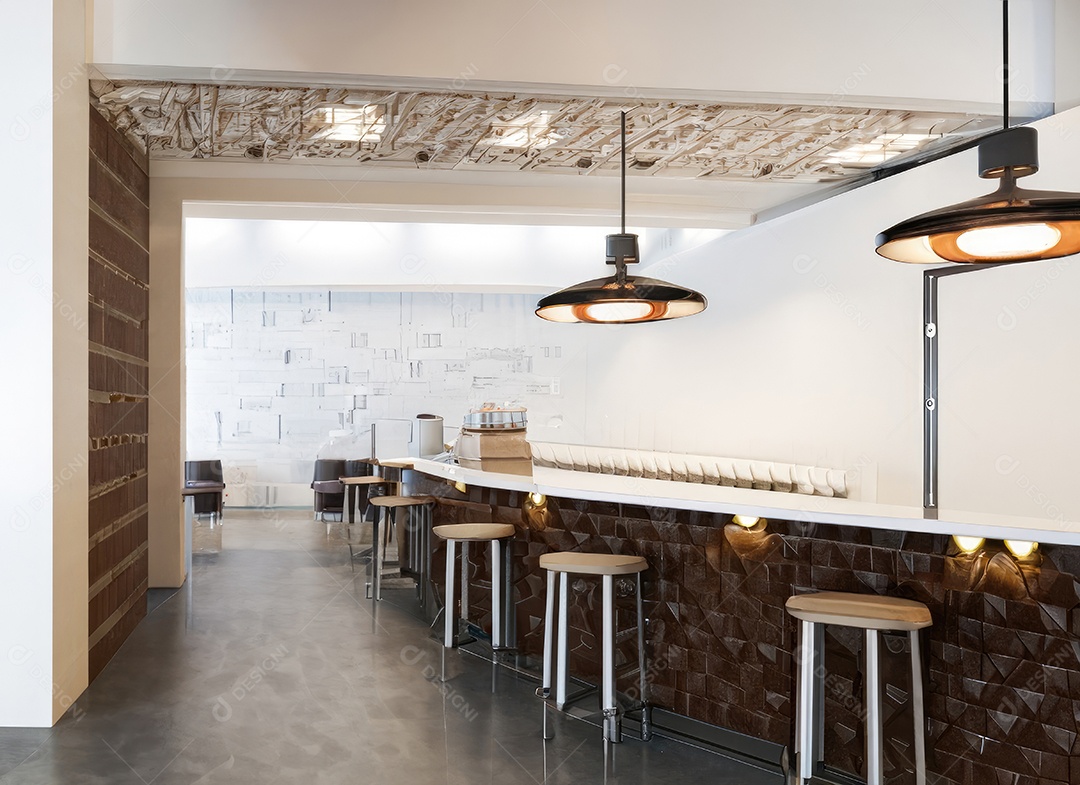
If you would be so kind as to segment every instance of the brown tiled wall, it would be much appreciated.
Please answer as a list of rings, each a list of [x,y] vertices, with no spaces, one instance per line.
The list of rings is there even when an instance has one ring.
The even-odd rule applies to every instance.
[[[641,554],[650,561],[646,579],[651,699],[655,704],[701,720],[784,745],[792,744],[796,629],[783,604],[793,592],[829,589],[915,598],[929,605],[935,622],[926,637],[929,769],[946,783],[1032,785],[1080,782],[1080,548],[1044,547],[1039,565],[1020,565],[993,543],[979,556],[949,555],[949,537],[771,520],[764,532],[748,532],[730,523],[730,516],[550,498],[545,516],[522,514],[523,494],[470,487],[468,500],[489,506],[493,519],[515,523],[520,531],[513,545],[519,647],[539,655],[542,639],[544,581],[536,566],[540,554],[553,549]],[[861,634],[848,628],[829,627],[826,638],[826,758],[828,765],[858,775],[863,767]],[[910,756],[911,717],[905,700],[910,686],[904,635],[885,636],[887,782],[893,785],[915,781],[905,765]],[[595,676],[598,670],[599,597],[595,581],[572,581],[572,673]],[[627,594],[620,611],[621,691],[634,689],[633,599]],[[489,626],[489,557],[474,548],[472,617]],[[416,491],[464,499],[442,483],[420,482]],[[461,508],[441,504],[435,523],[454,521]],[[437,555],[432,574],[442,576],[442,557]]]
[[[94,109],[90,109],[89,359],[89,583],[90,679],[99,673],[146,613],[147,563],[147,367],[149,196],[148,162]]]

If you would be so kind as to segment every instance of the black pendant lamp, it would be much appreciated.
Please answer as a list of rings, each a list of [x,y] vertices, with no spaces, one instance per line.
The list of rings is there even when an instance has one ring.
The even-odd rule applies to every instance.
[[[1001,180],[998,189],[990,194],[908,219],[880,233],[876,238],[877,254],[896,261],[914,263],[998,263],[1033,261],[1067,256],[1080,252],[1080,193],[1026,190],[1017,186],[1017,179],[1038,172],[1038,142],[1036,129],[1028,127],[1009,128],[1009,31],[1008,0],[1003,0],[1004,92],[1004,130],[985,139],[979,145],[980,177]]]
[[[625,266],[639,262],[638,235],[626,233],[626,111],[621,114],[621,147],[622,233],[606,235],[606,262],[616,268],[613,276],[583,282],[544,297],[537,304],[536,315],[552,322],[622,324],[666,320],[697,314],[705,309],[707,302],[705,297],[696,291],[655,279],[627,275]]]

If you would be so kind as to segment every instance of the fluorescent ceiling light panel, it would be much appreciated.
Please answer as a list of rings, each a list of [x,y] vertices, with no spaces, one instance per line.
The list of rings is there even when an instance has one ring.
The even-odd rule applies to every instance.
[[[903,133],[888,133],[879,135],[870,142],[854,144],[833,153],[824,159],[824,163],[841,165],[856,168],[864,168],[879,165],[891,159],[919,148],[931,141],[941,138],[941,134]]]
[[[359,106],[333,106],[320,108],[316,113],[317,120],[326,125],[327,129],[321,134],[322,138],[338,141],[361,142],[377,145],[386,129],[385,108],[379,104],[368,104]]]

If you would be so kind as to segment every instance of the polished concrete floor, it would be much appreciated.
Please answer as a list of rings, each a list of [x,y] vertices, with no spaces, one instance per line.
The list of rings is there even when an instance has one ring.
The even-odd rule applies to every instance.
[[[557,717],[555,739],[541,740],[541,708],[533,693],[536,685],[504,670],[492,695],[490,665],[455,651],[448,656],[449,682],[438,680],[440,647],[416,615],[412,590],[386,589],[375,619],[364,596],[363,566],[353,571],[339,526],[330,535],[305,512],[230,511],[224,523],[221,554],[197,558],[189,586],[169,596],[153,592],[150,614],[73,709],[52,729],[0,729],[0,784],[111,785],[386,783],[419,784],[651,783],[774,784],[777,776],[662,737],[645,744],[631,737],[606,753],[598,728],[570,718]]]

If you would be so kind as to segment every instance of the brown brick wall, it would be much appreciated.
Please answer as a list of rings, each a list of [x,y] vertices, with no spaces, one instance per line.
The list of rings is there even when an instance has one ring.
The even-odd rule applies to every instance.
[[[88,257],[89,271],[89,513],[89,676],[94,679],[146,613],[147,563],[147,476],[148,364],[147,335],[149,299],[149,180],[147,155],[135,149],[92,107],[90,111],[90,223]]]

